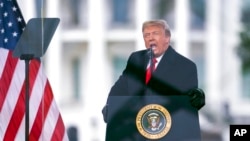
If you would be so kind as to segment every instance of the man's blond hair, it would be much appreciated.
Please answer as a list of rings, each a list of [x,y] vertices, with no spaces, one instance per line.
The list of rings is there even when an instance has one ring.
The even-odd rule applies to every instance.
[[[170,36],[171,36],[171,34],[169,26],[165,20],[152,20],[148,21],[145,21],[143,24],[142,29],[142,33],[146,27],[153,26],[158,26],[162,27],[165,31],[165,35]]]

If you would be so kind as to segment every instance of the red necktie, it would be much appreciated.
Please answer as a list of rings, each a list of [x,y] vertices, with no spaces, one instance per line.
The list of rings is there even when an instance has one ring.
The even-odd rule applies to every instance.
[[[146,71],[146,78],[145,83],[147,84],[150,79],[152,75],[152,69],[154,72],[155,68],[155,65],[157,61],[156,58],[153,58],[152,60],[152,64],[151,62]],[[151,65],[152,65],[152,66],[151,67]]]

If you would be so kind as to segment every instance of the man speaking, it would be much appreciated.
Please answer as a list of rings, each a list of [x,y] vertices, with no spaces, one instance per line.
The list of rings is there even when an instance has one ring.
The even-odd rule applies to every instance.
[[[134,52],[129,57],[126,67],[120,77],[112,87],[109,93],[109,96],[106,104],[102,110],[105,122],[113,127],[111,132],[107,127],[106,140],[129,140],[133,141],[142,140],[146,140],[144,135],[141,136],[136,128],[134,115],[138,114],[138,108],[141,103],[146,103],[151,100],[150,96],[162,96],[167,98],[169,96],[181,96],[185,95],[189,97],[189,101],[192,106],[198,110],[205,105],[205,96],[202,90],[198,88],[197,67],[192,61],[176,52],[170,44],[171,33],[167,22],[163,20],[151,20],[143,23],[142,30],[143,37],[146,49]],[[123,97],[124,104],[117,101],[121,106],[118,113],[109,118],[109,109],[114,108],[111,103],[115,103],[112,97]],[[178,107],[178,103],[171,103],[173,108]],[[159,103],[158,99],[155,103]],[[113,125],[117,125],[117,127],[113,126]],[[158,113],[154,113],[153,115]]]

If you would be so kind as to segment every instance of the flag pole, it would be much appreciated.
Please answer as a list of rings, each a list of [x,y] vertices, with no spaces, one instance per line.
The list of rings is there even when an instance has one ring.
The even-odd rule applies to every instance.
[[[25,141],[29,141],[29,63],[32,58],[33,60],[34,55],[32,54],[24,54],[20,56],[20,59],[25,61],[25,112],[26,110],[25,115]]]

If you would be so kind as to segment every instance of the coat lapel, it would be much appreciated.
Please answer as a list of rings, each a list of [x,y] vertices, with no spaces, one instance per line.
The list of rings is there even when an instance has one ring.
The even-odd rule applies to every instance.
[[[170,45],[169,47],[164,54],[156,69],[153,74],[153,77],[159,78],[163,79],[161,78],[167,78],[165,77],[169,74],[167,72],[171,71],[171,69],[174,64],[174,51],[172,47]]]

